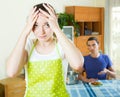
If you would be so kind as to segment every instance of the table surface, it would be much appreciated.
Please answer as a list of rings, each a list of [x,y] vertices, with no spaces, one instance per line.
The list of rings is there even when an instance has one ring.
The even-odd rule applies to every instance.
[[[67,85],[67,89],[70,95],[70,97],[120,97],[120,80],[100,80],[98,81],[102,83],[102,85],[98,86],[94,86],[88,83],[81,82],[81,80],[78,84],[72,85]]]

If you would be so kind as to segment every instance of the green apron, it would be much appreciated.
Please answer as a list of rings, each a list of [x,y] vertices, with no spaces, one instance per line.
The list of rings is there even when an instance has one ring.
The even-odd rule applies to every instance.
[[[27,65],[28,65],[27,71],[28,75],[27,87],[25,97],[69,97],[69,95],[66,89],[63,73],[62,64],[62,59],[60,58],[52,60],[41,60],[36,62],[32,62],[29,60]],[[35,46],[35,44],[32,48],[30,55],[31,57],[31,54]],[[58,48],[56,43],[56,48],[59,55],[59,53]]]

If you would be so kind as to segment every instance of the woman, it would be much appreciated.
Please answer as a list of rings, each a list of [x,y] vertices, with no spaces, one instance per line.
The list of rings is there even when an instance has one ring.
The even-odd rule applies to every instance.
[[[81,54],[73,44],[67,39],[65,35],[61,30],[58,24],[57,18],[55,12],[53,8],[50,4],[44,3],[42,3],[34,6],[29,15],[27,23],[23,31],[20,36],[16,45],[13,51],[9,57],[7,63],[7,72],[10,77],[16,76],[21,70],[26,63],[26,90],[25,97],[69,97],[69,96],[66,90],[65,83],[65,77],[62,75],[66,74],[67,70],[67,64],[65,63],[69,62],[70,66],[76,71],[80,71],[83,65],[83,58]],[[28,38],[29,34],[33,31],[36,38],[36,40],[31,40]],[[56,39],[54,36],[55,33]]]

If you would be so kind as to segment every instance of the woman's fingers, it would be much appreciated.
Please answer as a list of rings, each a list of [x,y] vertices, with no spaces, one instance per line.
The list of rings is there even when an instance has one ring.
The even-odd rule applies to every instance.
[[[41,9],[39,9],[40,12],[47,17],[50,17],[50,15],[46,12]]]
[[[34,14],[37,8],[38,7],[33,7],[31,13],[31,15]]]
[[[47,9],[50,14],[51,15],[55,15],[55,12],[54,14],[53,8],[51,8],[49,4],[45,5],[44,3],[43,6]]]
[[[34,7],[30,10],[29,15],[29,16],[33,14],[34,14],[35,11],[37,7]]]
[[[55,14],[55,10],[48,4],[47,5],[51,10],[53,13],[54,14]]]
[[[33,26],[39,16],[40,15],[36,14],[35,17],[34,17],[32,22],[33,24]]]
[[[39,11],[38,9],[36,12],[36,6],[34,9],[33,7],[27,19],[27,29],[29,29],[29,33],[31,31],[35,23],[38,18],[39,14],[38,15]]]
[[[39,11],[38,9],[33,15],[33,19],[38,15]]]
[[[39,10],[35,11],[36,7],[35,9],[34,7],[31,13],[28,18],[28,23],[31,23],[34,19],[35,17],[36,19],[36,15],[38,17]]]
[[[51,8],[49,4],[48,5],[45,5],[45,4],[42,5],[46,8],[47,11],[48,11],[48,13],[42,10],[42,9],[39,9],[42,14],[44,14],[46,17],[51,18],[52,16],[54,19],[56,16],[55,16],[55,13],[52,7]],[[49,14],[48,14],[49,13]]]

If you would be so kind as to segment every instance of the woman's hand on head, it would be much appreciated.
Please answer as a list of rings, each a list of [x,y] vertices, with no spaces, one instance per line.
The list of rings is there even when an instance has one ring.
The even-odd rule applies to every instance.
[[[41,9],[39,9],[42,14],[46,17],[46,21],[47,20],[50,27],[53,31],[54,32],[56,32],[56,30],[60,29],[58,22],[58,19],[53,8],[50,6],[48,5],[50,4],[46,5],[44,4],[43,6],[48,10],[49,14]]]
[[[26,30],[26,33],[29,35],[32,30],[37,19],[39,15],[38,16],[39,10],[36,11],[36,7],[35,7],[33,8],[32,9],[30,12],[29,16],[27,18],[27,22],[24,30]]]

